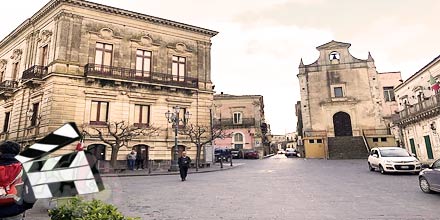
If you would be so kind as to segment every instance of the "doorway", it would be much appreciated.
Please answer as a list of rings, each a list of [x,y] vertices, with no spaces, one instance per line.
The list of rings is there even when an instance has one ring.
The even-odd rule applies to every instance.
[[[354,135],[352,133],[351,119],[349,114],[344,112],[336,112],[338,113],[334,114],[333,119],[334,130],[335,136],[350,136]]]

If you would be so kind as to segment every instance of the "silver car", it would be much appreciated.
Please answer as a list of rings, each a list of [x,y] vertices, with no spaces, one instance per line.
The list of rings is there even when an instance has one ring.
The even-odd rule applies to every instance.
[[[423,170],[422,170],[419,175],[419,185],[421,190],[426,193],[430,193],[433,191],[440,192],[440,159],[436,161],[428,168]]]

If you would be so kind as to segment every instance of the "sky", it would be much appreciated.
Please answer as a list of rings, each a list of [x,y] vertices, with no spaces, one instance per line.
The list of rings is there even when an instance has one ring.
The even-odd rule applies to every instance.
[[[94,2],[193,25],[217,31],[218,35],[212,38],[212,79],[217,93],[221,92],[237,95],[264,95],[266,121],[270,124],[273,135],[296,131],[295,103],[300,100],[298,78],[298,67],[301,57],[306,65],[312,63],[320,56],[315,47],[333,40],[351,43],[350,53],[358,59],[367,59],[368,51],[372,54],[378,72],[401,71],[404,80],[416,72],[440,54],[440,29],[437,24],[440,19],[440,0],[386,0],[370,0],[366,1],[348,0],[186,0],[91,0]],[[30,17],[49,0],[14,0],[2,5],[0,16],[2,27],[0,31],[1,40],[26,19]]]

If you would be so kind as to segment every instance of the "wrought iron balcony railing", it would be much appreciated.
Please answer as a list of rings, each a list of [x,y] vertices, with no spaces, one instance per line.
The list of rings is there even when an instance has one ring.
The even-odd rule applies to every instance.
[[[186,87],[194,88],[198,88],[198,78],[190,77],[186,76],[182,77],[178,77],[172,74],[142,71],[127,68],[108,66],[90,63],[85,66],[85,77],[89,76],[111,78],[116,79],[127,80],[137,82],[152,83],[164,85],[170,85]]]
[[[238,122],[234,122],[233,119],[229,118],[225,118],[227,119],[215,119],[213,122],[213,126],[215,127],[219,126],[227,128],[243,128],[257,126],[256,121],[254,118],[244,118],[240,121]]]
[[[2,82],[0,82],[0,91],[3,91],[12,90],[18,87],[18,82],[13,80],[6,80]]]
[[[427,99],[413,105],[407,107],[399,112],[400,120],[402,120],[416,116],[420,114],[420,113],[427,112],[429,111],[440,107],[440,93],[432,96],[428,98]]]
[[[42,79],[45,74],[46,76],[48,72],[48,68],[45,66],[43,66],[35,65],[31,67],[23,72],[22,78],[23,80],[36,79]]]

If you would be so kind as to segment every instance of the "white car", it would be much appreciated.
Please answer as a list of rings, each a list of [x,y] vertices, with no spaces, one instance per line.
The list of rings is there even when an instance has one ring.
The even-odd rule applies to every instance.
[[[396,147],[381,147],[379,148],[372,148],[368,160],[369,171],[375,171],[376,167],[383,174],[390,172],[406,172],[419,173],[421,170],[421,162],[406,150],[402,148]]]

